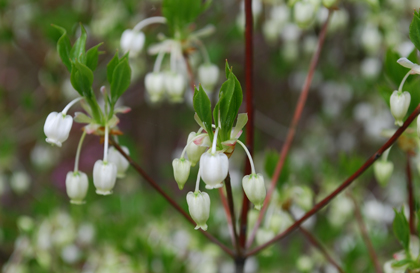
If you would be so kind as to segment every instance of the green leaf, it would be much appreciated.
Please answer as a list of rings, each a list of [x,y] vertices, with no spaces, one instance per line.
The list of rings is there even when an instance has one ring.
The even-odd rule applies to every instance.
[[[59,26],[55,25],[51,25],[60,31],[62,35],[61,36],[57,42],[57,50],[62,61],[67,68],[70,73],[71,71],[72,66],[71,64],[70,57],[71,45],[69,37],[67,35],[67,31],[63,28]]]
[[[225,67],[225,71],[226,79],[228,79],[230,74],[230,68],[227,60],[226,59]]]
[[[108,64],[107,67],[107,78],[109,83],[112,84],[113,74],[116,67],[119,64],[118,51],[117,51],[114,56]]]
[[[121,60],[117,66],[115,68],[113,72],[111,87],[111,100],[113,106],[116,102],[121,95],[126,91],[130,84],[131,78],[131,69],[128,62],[127,58],[126,58],[122,60]]]
[[[193,101],[194,108],[198,116],[203,124],[205,129],[209,135],[211,141],[213,140],[212,121],[211,103],[210,100],[207,95],[203,89],[200,84],[198,91],[196,87],[195,90],[194,94]]]
[[[419,51],[420,49],[420,17],[419,12],[415,10],[413,18],[409,28],[409,36],[412,42]]]
[[[86,53],[86,59],[85,63],[87,67],[88,67],[93,71],[95,71],[97,67],[98,62],[98,58],[99,54],[98,47],[102,45],[104,43],[101,43],[89,49]]]
[[[81,63],[77,61],[73,63],[70,79],[72,84],[76,91],[78,91],[81,96],[87,97],[91,98],[93,95],[92,87],[93,81],[93,73],[88,67]]]
[[[411,263],[413,261],[410,259],[402,259],[404,260],[400,260],[392,263],[392,267],[400,267],[405,266]]]
[[[80,23],[81,31],[81,35],[77,40],[73,46],[70,52],[70,56],[73,61],[74,61],[80,57],[81,55],[85,53],[86,44],[87,36],[86,31],[83,25],[81,24]]]
[[[400,213],[395,209],[394,208],[395,215],[393,223],[393,227],[394,233],[395,235],[406,251],[408,251],[409,247],[409,238],[410,234],[409,225],[402,208]]]

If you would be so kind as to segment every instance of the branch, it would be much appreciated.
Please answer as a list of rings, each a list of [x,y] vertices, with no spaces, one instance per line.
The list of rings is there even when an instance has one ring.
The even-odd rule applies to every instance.
[[[195,84],[193,72],[190,64],[188,60],[188,55],[186,54],[184,54],[184,59],[186,64],[187,70],[190,80],[190,86],[192,90],[193,95],[195,91]]]
[[[409,209],[409,219],[410,233],[414,235],[418,234],[417,233],[416,231],[415,218],[415,210],[414,205],[415,207],[414,195],[414,191],[412,177],[411,165],[411,161],[409,152],[407,152],[407,164],[406,168],[407,178],[407,190]]]
[[[125,158],[126,158],[134,169],[160,194],[180,213],[193,225],[196,225],[195,221],[191,218],[189,214],[184,210],[166,193],[163,190],[143,169],[128,155],[124,152],[117,142],[112,139],[110,142],[121,154]],[[209,240],[217,245],[230,256],[234,258],[235,256],[232,250],[227,247],[211,234],[201,229],[198,230],[209,239]]]
[[[251,247],[256,235],[258,229],[261,223],[270,201],[273,193],[276,187],[277,182],[280,175],[293,140],[294,138],[296,129],[301,117],[307,98],[312,80],[314,72],[318,62],[320,56],[327,31],[328,27],[329,20],[333,10],[329,10],[328,16],[320,32],[319,37],[317,49],[312,57],[308,73],[301,91],[290,127],[284,144],[280,153],[279,159],[276,166],[275,172],[274,172],[268,192],[258,218],[249,238],[246,246],[247,248]]]
[[[350,193],[346,194],[351,198],[354,204],[355,211],[355,215],[363,240],[365,244],[368,249],[369,255],[374,265],[376,273],[383,273],[382,269],[379,263],[378,259],[371,241],[369,237],[367,229],[362,216],[360,208],[355,198]]]
[[[235,244],[237,252],[237,255],[241,256],[241,249],[239,244],[237,231],[236,228],[236,221],[234,209],[233,197],[231,183],[230,175],[229,172],[225,180],[225,183],[227,195],[227,199],[229,207],[231,218],[233,231],[234,237],[236,243]]]
[[[252,157],[253,154],[254,146],[254,110],[253,87],[253,23],[252,4],[252,0],[245,0],[245,64],[245,82],[246,104],[246,110],[248,117],[248,121],[246,125],[246,145]],[[240,220],[239,246],[244,250],[246,242],[247,224],[248,212],[250,205],[250,203],[244,191],[243,192],[243,199]],[[251,173],[251,167],[247,158],[246,160],[244,173],[246,175]]]
[[[229,229],[230,234],[232,242],[232,245],[235,246],[236,244],[233,226],[232,223],[232,217],[230,213],[229,208],[228,202],[225,195],[223,191],[223,188],[219,188],[219,193],[225,212]]]
[[[384,145],[365,162],[357,171],[341,184],[338,188],[325,198],[317,204],[301,218],[295,222],[295,223],[282,233],[278,235],[271,240],[264,244],[248,252],[246,256],[254,255],[272,244],[282,239],[298,228],[303,222],[323,208],[335,197],[350,185],[352,184],[352,182],[368,169],[391,145],[395,143],[398,138],[407,128],[420,113],[420,103],[416,108],[410,115],[405,122]]]

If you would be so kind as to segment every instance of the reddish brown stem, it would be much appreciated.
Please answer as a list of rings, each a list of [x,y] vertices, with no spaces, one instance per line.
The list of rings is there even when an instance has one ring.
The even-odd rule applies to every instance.
[[[136,162],[127,154],[126,154],[115,140],[110,140],[111,144],[128,160],[130,164],[150,185],[170,203],[172,207],[173,207],[187,219],[192,225],[196,225],[195,221],[191,218],[189,214],[184,210],[165,192],[163,190]],[[217,245],[224,251],[233,258],[235,257],[233,251],[227,247],[211,234],[201,229],[198,230],[209,239],[209,240]]]
[[[362,237],[364,242],[368,250],[369,254],[370,257],[374,265],[376,273],[383,273],[382,269],[380,265],[375,251],[371,241],[365,224],[361,212],[360,208],[356,199],[349,193],[347,195],[352,199],[354,206],[355,211],[355,215]]]
[[[254,240],[258,229],[261,223],[270,201],[273,193],[276,187],[277,182],[282,170],[287,156],[294,138],[296,129],[301,117],[307,98],[312,80],[314,72],[318,62],[320,56],[327,31],[328,27],[329,20],[331,16],[332,10],[330,10],[327,18],[320,32],[319,37],[317,49],[312,57],[308,73],[301,91],[294,114],[285,142],[282,147],[279,158],[271,182],[268,192],[258,218],[256,222],[246,245],[247,249],[251,246]]]
[[[415,207],[414,196],[414,191],[412,178],[411,163],[411,156],[408,152],[407,155],[407,164],[406,168],[407,178],[407,190],[409,209],[409,219],[410,233],[414,235],[418,234],[417,233],[416,231],[415,220],[415,210],[414,205]]]
[[[223,191],[223,188],[219,188],[219,193],[225,212],[229,229],[230,235],[231,235],[232,245],[233,246],[235,247],[236,243],[235,238],[234,231],[232,223],[232,217],[230,213],[228,202],[225,195]]]
[[[188,75],[189,73],[190,82],[190,86],[192,90],[193,95],[195,91],[195,86],[194,75],[190,64],[188,60],[188,55],[186,54],[184,54],[184,59],[186,64]]]
[[[253,86],[253,23],[252,4],[252,0],[245,0],[245,79],[246,109],[248,117],[248,121],[246,127],[246,145],[251,155],[253,155],[254,145],[254,109]],[[239,245],[243,249],[245,248],[247,229],[247,220],[250,203],[244,191],[243,192],[243,200],[241,212],[240,223]],[[245,174],[247,175],[251,173],[251,167],[248,159],[246,159],[245,166]]]
[[[309,231],[302,227],[299,227],[299,228],[301,232],[308,240],[311,244],[319,250],[334,267],[341,273],[345,273],[343,269],[340,266],[331,256],[326,249],[316,237],[309,232]]]
[[[239,244],[238,243],[238,236],[236,226],[236,220],[234,208],[233,197],[231,183],[231,181],[229,173],[228,174],[225,180],[225,184],[227,196],[227,199],[229,207],[229,211],[231,216],[233,232],[235,241],[236,243],[235,245],[237,253],[236,252],[237,256],[241,256],[241,249]]]
[[[420,103],[416,108],[410,115],[404,123],[385,144],[364,163],[357,171],[341,184],[338,188],[325,198],[318,203],[309,211],[302,217],[286,230],[280,234],[276,236],[271,240],[264,244],[259,246],[252,250],[247,253],[246,256],[254,255],[272,244],[282,239],[298,228],[303,222],[323,208],[335,197],[350,185],[352,184],[352,182],[368,169],[391,145],[395,143],[398,138],[407,128],[420,113]]]

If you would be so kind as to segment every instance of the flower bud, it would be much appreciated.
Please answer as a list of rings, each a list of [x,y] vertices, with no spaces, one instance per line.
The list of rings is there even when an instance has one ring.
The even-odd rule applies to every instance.
[[[201,155],[206,151],[207,147],[203,146],[198,146],[193,142],[187,147],[186,151],[188,158],[188,159],[191,163],[191,167],[192,165],[194,167],[200,159]],[[197,136],[198,135],[194,132],[191,132],[188,137],[187,143],[189,143],[193,138]]]
[[[266,192],[263,175],[259,174],[250,174],[252,175],[247,175],[243,177],[242,184],[243,188],[249,200],[255,205],[255,209],[260,210],[264,202],[265,196],[266,196]]]
[[[294,9],[294,18],[296,22],[300,27],[305,28],[309,26],[313,21],[315,17],[315,7],[311,2],[307,1],[300,1],[295,4]]]
[[[29,188],[31,183],[31,179],[30,177],[26,172],[22,171],[17,171],[12,174],[12,175],[10,179],[10,186],[13,191],[18,195],[21,195],[25,193]]]
[[[63,142],[67,139],[72,126],[73,120],[71,116],[62,114],[63,113],[51,112],[48,116],[44,125],[44,132],[47,137],[45,142],[61,147]]]
[[[117,176],[117,169],[116,165],[110,162],[104,162],[101,160],[97,160],[94,165],[93,174],[93,181],[96,188],[96,193],[102,195],[108,195],[112,193],[112,190],[115,184]]]
[[[179,159],[178,158],[173,160],[172,165],[173,165],[174,177],[177,183],[180,190],[182,190],[185,184],[188,179],[190,171],[191,163],[189,160],[183,159],[185,158]]]
[[[200,171],[201,177],[206,184],[206,188],[209,189],[219,188],[223,186],[222,183],[227,176],[229,168],[229,164],[228,157],[223,153],[218,153],[214,154],[208,153],[203,153],[200,159]]]
[[[198,77],[200,82],[204,88],[205,89],[210,92],[214,90],[213,89],[217,82],[219,77],[219,69],[216,65],[207,63],[202,65],[198,68]]]
[[[394,166],[392,162],[388,161],[379,160],[374,163],[374,174],[377,181],[383,186],[385,186],[388,182],[392,174]]]
[[[163,97],[165,89],[165,77],[162,73],[154,72],[152,73],[148,73],[145,77],[145,87],[150,97],[151,102],[156,102],[160,100]]]
[[[206,192],[202,192],[198,191],[196,192],[189,192],[187,195],[187,201],[190,215],[196,223],[197,225],[195,228],[196,230],[200,228],[205,231],[208,227],[206,223],[209,217],[210,209],[210,200],[209,196]]]
[[[117,150],[113,146],[109,148],[108,155],[108,162],[111,163],[115,164],[115,165],[117,169],[117,178],[123,178],[125,177],[125,173],[129,166],[129,163],[127,159]],[[129,155],[129,151],[127,147],[121,146],[122,150],[128,155]]]
[[[403,126],[403,120],[407,112],[410,105],[411,98],[410,93],[406,91],[402,93],[397,91],[394,91],[391,96],[390,99],[390,106],[391,112],[395,119],[395,124],[399,126]]]
[[[124,53],[129,52],[129,57],[133,57],[137,56],[142,49],[144,45],[145,41],[145,36],[143,32],[138,32],[130,29],[126,29],[123,33],[121,37],[120,45]]]
[[[69,201],[73,204],[82,204],[86,202],[82,199],[84,199],[87,193],[88,187],[88,178],[86,174],[82,172],[78,171],[80,172],[68,172],[66,178],[66,183],[65,181],[67,194],[71,200]]]
[[[185,79],[182,74],[178,73],[169,73],[165,75],[165,86],[170,99],[173,102],[182,102],[183,100],[183,96],[186,86],[185,87],[186,84]]]

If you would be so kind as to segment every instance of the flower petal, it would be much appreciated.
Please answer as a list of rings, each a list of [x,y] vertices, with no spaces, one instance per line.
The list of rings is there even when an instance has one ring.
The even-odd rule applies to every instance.
[[[248,120],[248,117],[246,113],[242,113],[238,115],[237,121],[233,131],[231,133],[231,139],[235,138],[239,138],[242,128],[245,126]]]
[[[406,58],[401,58],[397,60],[397,64],[398,63],[404,67],[412,69],[414,66],[415,68],[415,64],[411,62],[411,61]]]
[[[114,109],[114,113],[125,113],[123,114],[130,112],[131,110],[131,108],[126,106],[120,106],[122,107],[118,107]]]

